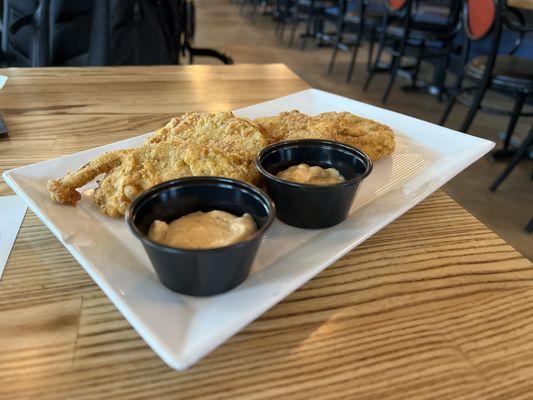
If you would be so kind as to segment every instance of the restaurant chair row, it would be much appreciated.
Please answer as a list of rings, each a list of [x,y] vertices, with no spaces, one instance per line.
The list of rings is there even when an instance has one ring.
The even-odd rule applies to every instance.
[[[386,104],[399,74],[409,77],[410,85],[401,89],[408,91],[424,89],[446,101],[439,123],[445,124],[456,102],[464,105],[469,109],[459,130],[467,132],[479,110],[507,117],[508,123],[501,148],[491,155],[496,159],[510,160],[507,167],[491,186],[494,191],[521,160],[528,158],[533,151],[532,132],[517,148],[512,148],[513,136],[519,118],[533,116],[526,108],[533,99],[533,41],[526,35],[533,30],[533,25],[527,18],[533,19],[533,13],[510,6],[503,0],[384,0],[338,0],[334,1],[302,0],[278,0],[274,2],[255,2],[271,7],[276,21],[275,31],[280,40],[284,40],[285,28],[290,25],[289,45],[294,45],[299,25],[303,25],[303,32],[300,36],[300,49],[305,50],[310,37],[320,44],[328,43],[333,49],[327,72],[333,74],[339,51],[350,51],[351,55],[346,81],[351,80],[355,70],[358,52],[363,41],[369,41],[368,57],[366,61],[367,78],[363,90],[368,89],[376,73],[388,73],[388,82],[381,101]],[[419,82],[420,67],[424,60],[435,66],[431,83]],[[511,106],[491,105],[486,96],[490,90],[500,93],[512,102]],[[449,71],[455,76],[451,85],[446,78]],[[390,61],[385,63],[385,53]]]

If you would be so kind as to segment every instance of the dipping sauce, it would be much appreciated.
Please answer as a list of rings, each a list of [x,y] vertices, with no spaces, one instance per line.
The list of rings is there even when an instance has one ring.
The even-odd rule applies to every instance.
[[[257,225],[251,216],[246,212],[241,218],[224,211],[216,210],[206,212],[196,212],[188,214],[169,223],[159,220],[155,220],[151,225],[148,234],[148,238],[156,242],[172,247],[191,249],[207,249],[227,246],[248,239],[257,229]]]
[[[298,165],[292,166],[284,170],[277,173],[276,176],[282,179],[298,183],[317,185],[326,185],[339,183],[345,180],[336,168],[328,168],[326,169],[319,166],[310,166],[307,164],[303,163]]]

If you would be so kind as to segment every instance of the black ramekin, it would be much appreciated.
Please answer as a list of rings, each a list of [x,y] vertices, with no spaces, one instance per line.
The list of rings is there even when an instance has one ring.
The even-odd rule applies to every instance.
[[[256,160],[256,166],[263,177],[266,189],[276,206],[277,216],[283,222],[300,228],[315,229],[330,227],[343,221],[347,216],[357,192],[360,182],[369,175],[373,167],[372,161],[365,153],[351,146],[331,141],[312,139],[279,142],[263,149]],[[284,180],[275,175],[279,172],[299,163],[305,163],[313,166],[317,165],[326,168],[336,168],[346,180],[341,183],[321,186],[297,183]]]
[[[132,231],[141,241],[150,259],[161,282],[171,290],[188,295],[203,296],[218,294],[234,288],[246,279],[264,234],[275,218],[274,204],[264,192],[246,183],[232,179],[217,177],[188,177],[162,183],[141,194],[131,205],[125,217]],[[147,236],[150,225],[157,219],[169,222],[184,215],[198,211],[210,211],[217,209],[240,216],[245,213],[250,213],[259,229],[247,240],[228,246],[211,249],[180,249],[163,245],[150,240]]]

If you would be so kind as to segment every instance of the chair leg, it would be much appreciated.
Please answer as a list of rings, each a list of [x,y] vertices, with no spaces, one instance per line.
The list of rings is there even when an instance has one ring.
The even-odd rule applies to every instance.
[[[439,125],[443,126],[446,122],[450,114],[452,109],[455,104],[460,93],[461,92],[462,82],[464,78],[464,75],[462,71],[458,71],[455,82],[452,89],[449,92],[449,97],[448,102],[439,122]]]
[[[508,126],[505,138],[504,140],[503,149],[506,150],[508,149],[512,136],[520,115],[521,111],[526,99],[526,94],[522,92],[518,92],[513,109],[513,110]]]
[[[338,27],[336,41],[334,46],[332,55],[328,68],[328,74],[332,74],[334,67],[334,66],[339,49],[340,44],[342,43],[344,30],[344,24],[341,20]]]
[[[324,40],[323,35],[325,33],[324,29],[325,27],[325,23],[322,19],[318,18],[314,18],[313,29],[311,35],[313,37],[319,40],[316,41],[316,46],[319,47],[324,44]]]
[[[405,46],[403,42],[402,42],[399,47],[397,55],[393,56],[393,61],[390,76],[389,82],[387,87],[382,98],[382,102],[384,105],[387,101],[390,94],[392,88],[395,82],[397,75],[405,50]]]
[[[457,94],[453,93],[454,94],[451,94],[445,109],[443,113],[439,122],[439,126],[444,126],[455,103]]]
[[[312,28],[312,24],[315,22],[310,10],[306,23],[306,29],[303,37],[302,38],[300,49],[302,51],[306,49],[307,45],[308,38],[311,36]]]
[[[529,222],[526,226],[524,230],[525,230],[525,232],[530,234],[533,233],[533,217],[532,217]]]
[[[252,19],[255,20],[257,19],[259,12],[259,1],[254,1],[254,3],[251,15],[252,15]]]
[[[295,38],[298,25],[299,21],[297,16],[295,16],[293,20],[293,22],[290,39],[289,42],[289,46],[292,47],[294,43]]]
[[[377,54],[372,67],[368,72],[367,80],[366,81],[363,88],[363,91],[367,91],[368,88],[378,68],[385,45],[386,38],[386,34],[387,33],[383,32],[380,38],[379,48],[378,46]]]
[[[425,41],[422,41],[418,52],[415,67],[415,69],[412,76],[412,87],[416,87],[419,72],[421,64],[421,62],[424,56],[425,52],[425,45],[426,47]]]
[[[480,106],[483,99],[488,86],[488,84],[481,83],[481,87],[477,91],[474,100],[462,125],[459,131],[466,132],[470,126]]]
[[[349,68],[346,80],[346,82],[350,82],[352,78],[356,60],[359,48],[360,48],[361,43],[364,32],[364,22],[362,19],[361,22],[358,24],[356,40],[355,41]]]
[[[525,158],[531,146],[533,146],[533,127],[532,127],[529,132],[528,136],[524,141],[516,153],[514,157],[510,162],[505,169],[497,178],[490,187],[490,191],[495,191],[499,186],[508,176],[519,163],[523,159]]]
[[[282,21],[279,30],[278,35],[278,39],[283,42],[284,36],[286,25],[286,21]]]
[[[355,63],[360,45],[359,40],[356,40],[354,47],[352,51],[352,55],[346,79],[346,82],[350,82],[352,78],[355,66]]]
[[[280,19],[276,20],[274,31],[274,34],[277,38],[279,35],[279,31],[281,24],[280,20],[278,20]]]
[[[435,85],[438,90],[438,101],[441,102],[443,98],[443,95],[445,91],[445,86],[446,76],[450,62],[451,53],[452,49],[452,41],[450,40],[446,43],[445,50],[445,56],[443,61],[438,64],[438,67],[435,81]]]
[[[352,51],[352,55],[346,79],[346,82],[350,82],[352,78],[355,66],[355,62],[357,57],[358,51],[360,47],[361,40],[360,39],[360,35],[358,34],[357,38],[354,44],[354,46]]]
[[[337,54],[339,50],[339,43],[336,43],[333,48],[333,51],[328,68],[328,73],[330,76],[333,72],[334,66],[336,59]]]
[[[368,54],[367,63],[367,71],[370,71],[372,64],[372,60],[376,36],[376,28],[373,24],[372,26],[370,36],[369,50]]]
[[[281,4],[279,4],[278,25],[276,25],[277,31],[277,36],[278,40],[283,41],[285,29],[290,15],[287,9],[281,9]]]
[[[279,38],[279,33],[282,23],[282,18],[283,18],[279,13],[276,19],[275,27],[274,32],[275,36]]]

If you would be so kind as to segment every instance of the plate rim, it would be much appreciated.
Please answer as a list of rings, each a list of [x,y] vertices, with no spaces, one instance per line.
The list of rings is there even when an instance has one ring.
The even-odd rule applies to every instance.
[[[116,293],[116,289],[109,285],[108,280],[102,278],[78,250],[76,246],[66,243],[63,236],[31,197],[26,195],[24,190],[16,179],[17,172],[24,168],[44,164],[54,160],[65,159],[73,156],[95,151],[101,148],[117,144],[150,135],[151,132],[62,156],[15,168],[3,172],[2,176],[6,182],[13,190],[28,206],[83,268],[141,337],[154,351],[161,358],[171,367],[178,370],[184,370],[209,353],[243,328],[329,266],[370,237],[417,205],[469,166],[491,150],[495,146],[494,142],[463,133],[444,127],[439,128],[458,135],[464,135],[474,138],[478,141],[476,146],[464,152],[460,160],[450,169],[446,175],[441,176],[430,185],[425,187],[416,198],[405,204],[390,217],[386,218],[363,235],[363,237],[347,246],[328,261],[320,263],[309,269],[290,285],[265,301],[254,306],[253,313],[247,313],[239,321],[237,329],[228,329],[217,335],[218,340],[213,340],[204,347],[201,351],[188,355],[184,352],[176,354],[174,350],[166,348],[165,344],[159,340],[151,327],[147,326],[127,302]],[[238,109],[235,112],[281,100],[288,97],[305,94],[307,91],[311,95],[332,96],[388,112],[403,118],[407,117],[434,126],[435,124],[359,101],[312,88],[299,91],[280,97]],[[362,206],[362,209],[384,201],[388,196],[393,195],[390,191]],[[409,179],[419,176],[419,172]]]

